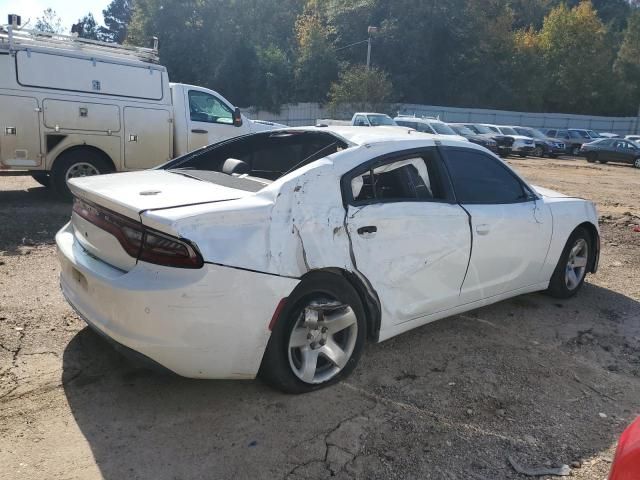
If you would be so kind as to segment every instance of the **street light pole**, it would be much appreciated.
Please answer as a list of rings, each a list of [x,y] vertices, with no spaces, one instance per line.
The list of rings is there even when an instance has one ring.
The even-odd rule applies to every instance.
[[[368,43],[367,52],[367,58],[366,67],[368,71],[370,69],[371,53],[371,46],[372,34],[374,34],[378,32],[378,27],[370,26],[368,28],[368,36],[367,45]]]

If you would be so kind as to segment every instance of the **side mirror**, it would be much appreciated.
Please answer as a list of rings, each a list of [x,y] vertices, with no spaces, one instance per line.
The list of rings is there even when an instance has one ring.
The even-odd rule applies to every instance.
[[[242,117],[240,109],[236,107],[233,114],[233,124],[235,127],[239,127],[243,125]]]

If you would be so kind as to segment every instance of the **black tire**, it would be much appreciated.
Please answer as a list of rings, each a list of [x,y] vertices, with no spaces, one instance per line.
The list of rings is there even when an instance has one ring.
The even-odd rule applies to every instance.
[[[558,155],[556,154],[551,153],[547,156],[549,156],[549,158],[554,159],[558,158]]]
[[[287,393],[297,394],[309,392],[338,382],[346,377],[354,370],[362,353],[367,334],[366,314],[359,295],[347,280],[336,274],[325,272],[316,272],[308,275],[293,291],[278,318],[274,327],[265,352],[258,375],[264,381],[273,387]],[[296,349],[289,349],[289,342],[294,328],[304,314],[305,308],[313,299],[332,299],[350,307],[356,318],[357,331],[352,352],[345,365],[332,377],[319,383],[312,383],[302,380],[294,371],[295,362],[293,358]],[[326,357],[318,357],[318,366],[321,358],[329,367],[333,368]],[[313,348],[313,343],[309,348]]]
[[[519,153],[518,155],[522,158],[526,158],[526,153]]]
[[[45,172],[36,172],[31,174],[32,178],[41,185],[48,188],[51,184],[51,178],[49,174]]]
[[[580,156],[580,152],[581,146],[579,145],[573,145],[571,148],[571,155],[576,156]]]
[[[542,146],[536,146],[533,152],[533,156],[541,158],[544,158],[545,155],[544,150]]]
[[[634,159],[633,165],[635,168],[639,168],[640,170],[640,157],[637,157],[639,158]]]
[[[597,160],[602,164],[604,164],[608,163],[608,160],[601,159]]]
[[[62,153],[56,160],[51,171],[51,176],[52,184],[57,194],[69,200],[72,196],[66,182],[67,174],[70,170],[81,165],[86,166],[90,166],[97,172],[91,174],[104,174],[113,172],[114,168],[107,156],[97,150],[86,148],[79,148]]]
[[[572,297],[579,291],[583,284],[592,262],[593,248],[591,236],[587,230],[582,227],[578,227],[571,234],[564,248],[557,265],[551,278],[547,293],[556,298],[566,299]],[[584,273],[576,284],[571,288],[567,285],[566,274],[570,255],[572,250],[579,240],[586,242],[587,248],[587,259]]]
[[[595,163],[597,159],[597,154],[594,152],[589,152],[586,157],[588,163]]]

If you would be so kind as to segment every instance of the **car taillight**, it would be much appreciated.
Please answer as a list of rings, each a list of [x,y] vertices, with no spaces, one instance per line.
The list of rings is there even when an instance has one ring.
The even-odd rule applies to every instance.
[[[165,266],[185,268],[201,268],[204,263],[202,258],[196,248],[187,241],[146,228],[142,224],[110,211],[74,197],[73,211],[81,217],[100,228],[112,234],[118,241],[127,254],[139,260]]]

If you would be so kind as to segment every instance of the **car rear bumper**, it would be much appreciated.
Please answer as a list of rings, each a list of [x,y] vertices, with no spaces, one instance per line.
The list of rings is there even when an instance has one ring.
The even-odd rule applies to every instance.
[[[88,254],[74,238],[73,231],[68,223],[55,237],[61,266],[60,285],[65,298],[90,326],[119,344],[139,353],[179,375],[196,378],[253,378],[257,372],[270,335],[268,324],[280,300],[288,295],[297,284],[298,280],[222,266],[207,264],[201,269],[184,269],[165,267],[140,262],[128,272],[117,269]]]

